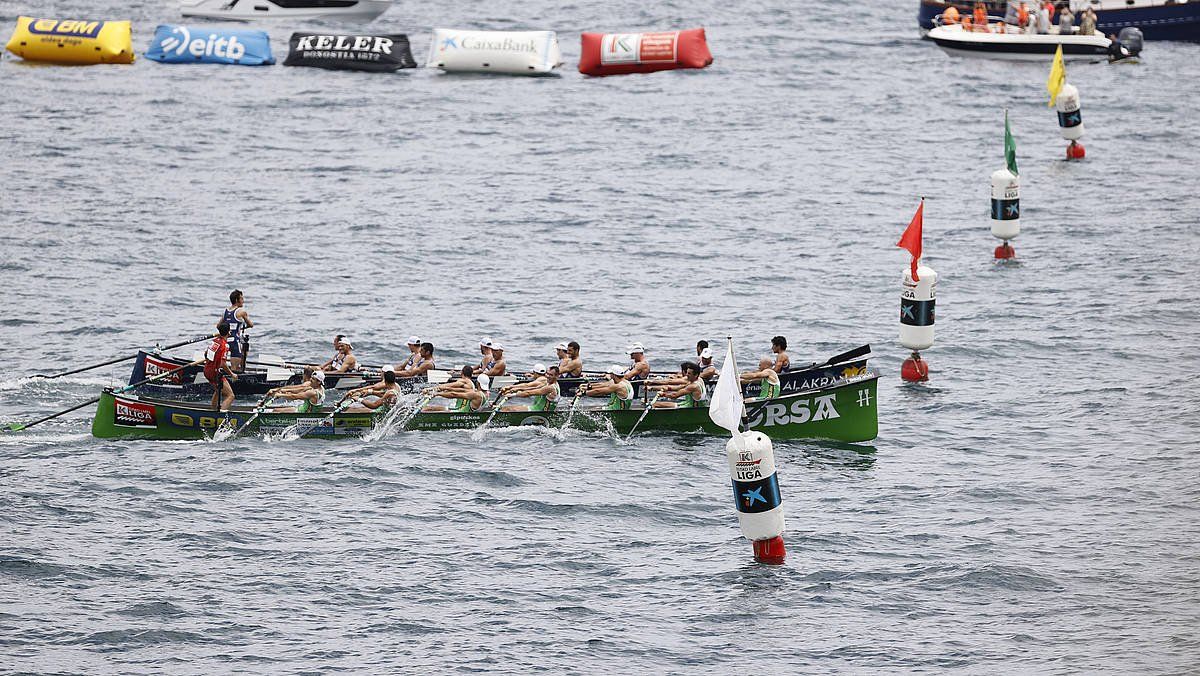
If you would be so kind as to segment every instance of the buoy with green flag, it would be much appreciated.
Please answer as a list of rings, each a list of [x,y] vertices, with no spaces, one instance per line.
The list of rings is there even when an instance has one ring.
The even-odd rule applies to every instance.
[[[993,172],[991,176],[991,231],[993,236],[1002,240],[1002,244],[994,249],[994,259],[1006,261],[1015,258],[1015,251],[1009,242],[1020,234],[1020,182],[1016,159],[1016,150],[1007,110],[1005,114],[1004,149],[1006,167]]]

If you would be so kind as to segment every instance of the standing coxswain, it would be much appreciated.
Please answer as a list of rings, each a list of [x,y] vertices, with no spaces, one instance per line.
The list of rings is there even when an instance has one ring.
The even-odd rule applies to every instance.
[[[230,334],[230,325],[220,321],[217,325],[218,334],[205,352],[204,375],[213,388],[213,393],[211,406],[215,410],[227,410],[234,401],[235,396],[228,378],[237,381],[237,374],[230,368],[228,338]]]
[[[613,365],[608,368],[605,381],[580,385],[584,390],[585,395],[591,397],[598,397],[609,396],[603,410],[627,410],[631,409],[635,397],[633,385],[624,376],[624,369],[617,365]]]
[[[236,289],[229,294],[230,306],[224,310],[221,319],[217,322],[218,327],[223,321],[229,328],[228,345],[232,370],[237,373],[244,372],[246,355],[248,351],[248,336],[243,331],[254,326],[244,307],[244,295],[242,291]]]
[[[669,399],[673,401],[657,401],[653,403],[656,408],[695,408],[707,405],[708,395],[707,389],[703,381],[699,379],[700,370],[698,365],[693,362],[685,362],[680,366],[686,381],[683,385],[675,385],[659,383],[653,383],[646,385],[649,389],[659,391],[659,397]]]
[[[761,389],[757,399],[767,399],[779,397],[781,390],[781,385],[778,373],[774,370],[772,359],[764,358],[759,362],[757,371],[748,371],[741,373],[739,377],[741,383],[748,383],[756,380],[760,381]]]
[[[559,367],[555,365],[548,368],[542,364],[536,364],[532,373],[537,376],[533,381],[504,388],[500,390],[501,395],[510,399],[515,398],[529,398],[533,401],[527,406],[520,405],[503,407],[503,411],[555,412],[561,394],[558,379],[560,375]]]

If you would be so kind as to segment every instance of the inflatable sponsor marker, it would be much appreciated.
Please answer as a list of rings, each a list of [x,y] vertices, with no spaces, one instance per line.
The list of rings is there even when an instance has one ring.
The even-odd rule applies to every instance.
[[[713,59],[706,42],[705,32],[703,28],[669,32],[600,34],[596,33],[583,33],[581,37],[581,52],[579,71],[584,74],[597,76],[651,72],[676,69],[700,69],[712,64]]]
[[[291,36],[289,54],[283,65],[321,68],[339,70],[355,70],[377,72],[387,72],[405,68],[415,68],[417,65],[412,55],[408,35],[400,34],[361,35],[297,32]]]
[[[434,29],[427,66],[440,68],[447,72],[490,72],[521,75],[547,75],[562,64],[561,53],[555,31],[477,31],[446,29]]]
[[[129,21],[112,21],[34,18],[19,16],[14,34],[7,44],[8,51],[26,60],[54,63],[84,65],[107,63],[129,64],[134,62],[135,56],[132,45],[131,25]]]
[[[158,26],[146,58],[163,63],[196,63],[246,65],[271,65],[275,63],[271,50],[268,33],[260,30],[216,28],[164,24]]]

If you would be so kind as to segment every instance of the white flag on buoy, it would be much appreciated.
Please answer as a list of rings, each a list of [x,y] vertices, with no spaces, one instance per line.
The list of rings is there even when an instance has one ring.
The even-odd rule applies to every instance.
[[[729,430],[732,434],[735,446],[739,449],[744,449],[744,442],[739,428],[744,412],[744,404],[741,385],[732,347],[732,340],[729,339],[725,358],[722,365],[717,383],[711,395],[709,410],[709,417],[719,426]]]

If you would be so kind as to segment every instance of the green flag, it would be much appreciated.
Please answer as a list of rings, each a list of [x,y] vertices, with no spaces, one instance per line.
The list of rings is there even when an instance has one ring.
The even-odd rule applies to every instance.
[[[1019,175],[1016,159],[1016,153],[1015,142],[1012,135],[1009,123],[1008,114],[1006,109],[1005,122],[1005,135],[1004,139],[1005,155],[1008,170],[1014,175]]]

